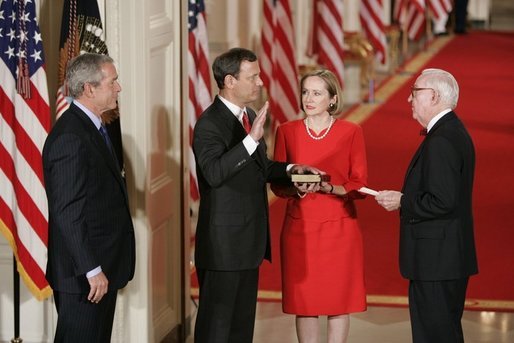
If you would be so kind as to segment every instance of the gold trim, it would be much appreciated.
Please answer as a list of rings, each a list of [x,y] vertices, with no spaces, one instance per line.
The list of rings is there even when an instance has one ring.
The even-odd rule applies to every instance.
[[[465,302],[465,306],[466,310],[486,310],[486,309],[498,311],[514,311],[514,301],[504,300],[494,300],[478,299],[468,298]],[[373,305],[387,305],[408,306],[408,296],[395,296],[373,295],[368,295],[367,300],[368,304]]]
[[[49,285],[41,289],[37,286],[28,273],[25,269],[23,265],[19,260],[19,258],[16,243],[11,231],[4,222],[0,218],[0,231],[5,237],[11,247],[16,259],[18,272],[22,280],[31,293],[37,300],[41,301],[49,297],[53,294],[52,290]]]
[[[446,37],[441,37],[433,41],[428,48],[420,52],[407,62],[403,69],[403,73],[398,73],[387,80],[380,86],[375,95],[375,102],[371,104],[363,103],[352,109],[344,119],[355,123],[360,124],[368,118],[400,88],[411,78],[412,74],[418,73],[422,67],[453,39],[453,35]]]

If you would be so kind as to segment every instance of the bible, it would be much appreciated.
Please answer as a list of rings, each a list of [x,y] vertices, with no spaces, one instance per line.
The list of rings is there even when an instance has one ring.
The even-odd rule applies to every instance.
[[[292,182],[303,183],[312,183],[325,182],[329,182],[331,178],[330,179],[330,175],[324,174],[325,175],[315,174],[292,174],[291,176],[291,180]]]

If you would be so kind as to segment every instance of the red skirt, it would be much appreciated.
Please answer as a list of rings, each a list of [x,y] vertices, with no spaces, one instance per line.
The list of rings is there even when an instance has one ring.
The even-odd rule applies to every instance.
[[[325,315],[336,315],[366,311],[366,297],[364,280],[363,253],[362,235],[355,218],[345,217],[338,220],[321,222],[303,220],[286,215],[281,236],[282,293],[283,309],[285,313],[308,316]]]

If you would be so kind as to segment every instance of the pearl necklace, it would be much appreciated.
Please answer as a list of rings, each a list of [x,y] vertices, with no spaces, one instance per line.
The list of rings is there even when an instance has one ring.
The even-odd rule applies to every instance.
[[[308,124],[308,118],[306,118],[305,117],[304,122],[306,129],[307,133],[312,139],[316,140],[320,140],[326,137],[330,130],[335,120],[331,115],[330,119],[330,122],[324,134],[320,136],[314,136],[310,131]]]

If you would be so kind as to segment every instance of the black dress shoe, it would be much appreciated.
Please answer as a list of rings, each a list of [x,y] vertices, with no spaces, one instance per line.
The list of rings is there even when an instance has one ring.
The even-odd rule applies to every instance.
[[[454,32],[455,34],[459,34],[460,35],[468,33],[465,31],[467,30],[461,29],[455,29]]]
[[[434,33],[434,35],[439,37],[440,36],[447,36],[450,34],[446,31],[442,32]]]

